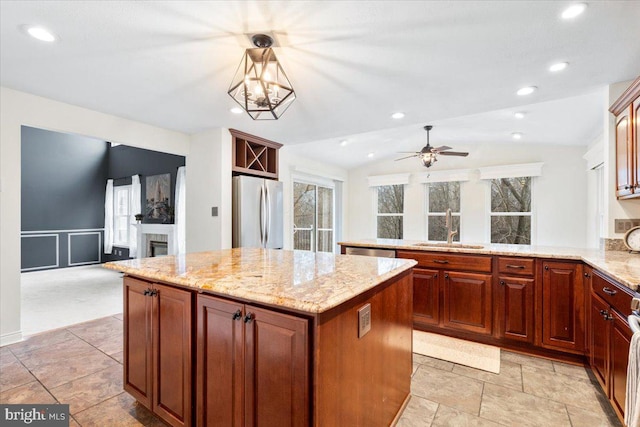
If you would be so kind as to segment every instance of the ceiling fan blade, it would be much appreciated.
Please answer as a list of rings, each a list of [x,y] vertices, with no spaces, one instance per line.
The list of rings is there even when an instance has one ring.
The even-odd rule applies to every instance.
[[[432,148],[432,151],[440,152],[453,149],[451,148],[453,147],[446,146],[442,146],[440,147]]]
[[[412,154],[410,153],[415,154],[420,154],[420,152],[413,151],[409,152],[405,151],[400,151],[402,152],[395,152],[397,153],[401,153],[401,154],[403,153]]]
[[[467,152],[454,152],[448,151],[446,152],[442,152],[438,153],[439,155],[448,156],[460,156],[464,157],[468,156],[469,153]]]
[[[402,160],[414,157],[416,157],[419,155],[415,154],[414,155],[408,156],[402,158],[396,159],[394,160],[397,161]]]

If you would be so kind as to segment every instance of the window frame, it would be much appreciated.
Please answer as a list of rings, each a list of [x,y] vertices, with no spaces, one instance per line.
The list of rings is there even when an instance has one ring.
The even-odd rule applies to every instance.
[[[374,225],[374,235],[376,239],[379,239],[378,234],[378,217],[402,217],[402,235],[396,239],[400,240],[404,238],[404,220],[405,212],[404,214],[405,205],[406,184],[399,183],[391,183],[393,184],[377,185],[374,187],[372,187],[374,196],[373,199],[373,206],[375,218]],[[402,205],[402,213],[380,213],[379,210],[378,200],[379,200],[378,194],[380,187],[390,187],[394,186],[403,186]]]
[[[510,176],[496,177],[486,180],[487,189],[486,194],[486,204],[487,208],[486,223],[486,242],[489,244],[502,244],[491,242],[491,219],[495,216],[529,216],[531,224],[530,237],[530,243],[527,245],[536,245],[537,229],[535,220],[537,216],[535,212],[536,200],[536,180],[537,176],[533,175],[534,176]],[[530,212],[492,212],[491,193],[492,181],[495,179],[508,179],[521,178],[524,177],[528,177],[531,181],[531,191]],[[519,245],[526,246],[526,244],[516,244]]]
[[[311,252],[318,253],[318,240],[317,235],[318,231],[327,231],[330,229],[319,229],[317,225],[318,217],[318,187],[330,189],[332,192],[332,220],[333,228],[331,229],[332,235],[332,252],[326,252],[322,251],[322,253],[337,253],[337,226],[336,205],[337,201],[336,194],[336,185],[334,181],[327,178],[319,177],[312,177],[296,174],[291,176],[291,196],[290,200],[291,210],[291,248],[293,249],[295,245],[294,236],[296,230],[295,221],[294,188],[296,183],[307,185],[311,185],[315,187],[315,203],[314,222],[313,226]]]
[[[131,243],[131,229],[132,225],[130,219],[131,215],[131,202],[132,184],[127,184],[129,185],[113,186],[113,193],[113,246],[121,248],[129,248]],[[116,203],[118,199],[117,193],[123,191],[126,190],[127,196],[126,198],[127,202],[127,212],[126,216],[127,218],[126,225],[127,223],[126,234],[127,238],[125,242],[117,240],[118,232],[118,219],[124,217],[125,215],[116,213],[118,212]]]
[[[465,181],[450,180],[445,181],[433,181],[425,183],[425,215],[426,219],[425,238],[427,241],[440,242],[445,242],[448,240],[429,240],[429,217],[445,217],[447,212],[431,212],[429,209],[430,195],[430,191],[429,189],[432,184],[439,184],[457,182],[460,188],[459,201],[460,211],[456,212],[452,212],[452,216],[457,216],[459,219],[459,231],[457,235],[457,240],[454,236],[454,241],[462,241],[462,214],[461,216],[462,208],[462,183]]]

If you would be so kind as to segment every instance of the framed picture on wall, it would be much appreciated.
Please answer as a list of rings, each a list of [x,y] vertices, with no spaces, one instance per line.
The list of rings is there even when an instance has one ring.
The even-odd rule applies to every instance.
[[[170,187],[171,175],[168,173],[166,174],[155,175],[146,177],[146,192],[145,215],[145,219],[151,222],[171,223],[173,219],[173,215],[171,203]]]

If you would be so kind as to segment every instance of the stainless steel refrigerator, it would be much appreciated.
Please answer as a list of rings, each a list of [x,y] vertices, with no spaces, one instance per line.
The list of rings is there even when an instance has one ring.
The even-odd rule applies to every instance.
[[[233,247],[258,247],[278,249],[283,248],[283,183],[278,181],[247,176],[235,176],[233,180],[233,230],[232,241]]]

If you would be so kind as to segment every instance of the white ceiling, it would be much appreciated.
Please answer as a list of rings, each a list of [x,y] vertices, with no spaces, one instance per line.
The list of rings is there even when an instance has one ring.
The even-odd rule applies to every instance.
[[[0,6],[0,83],[4,86],[131,119],[189,133],[216,127],[231,127],[288,144],[323,141],[312,154],[322,157],[326,144],[348,137],[356,139],[366,132],[372,145],[379,154],[394,141],[393,151],[419,149],[424,143],[421,126],[434,123],[433,142],[501,140],[514,131],[524,131],[527,142],[588,144],[601,129],[604,110],[603,87],[611,83],[633,79],[640,71],[640,1],[589,2],[586,12],[571,22],[560,19],[561,11],[572,2],[558,1],[240,1],[236,2],[176,1],[1,1]],[[246,115],[234,115],[228,111],[235,104],[226,91],[249,40],[242,34],[268,31],[275,34],[279,45],[275,50],[296,90],[297,99],[279,121],[254,121]],[[48,45],[28,37],[18,28],[24,24],[41,24],[59,35],[61,41]],[[570,68],[556,75],[546,71],[550,63],[568,60]],[[515,90],[526,85],[537,85],[540,90],[528,97],[516,97]],[[522,109],[531,113],[515,127],[510,113]],[[404,111],[407,117],[399,121],[389,118],[393,111]]]

